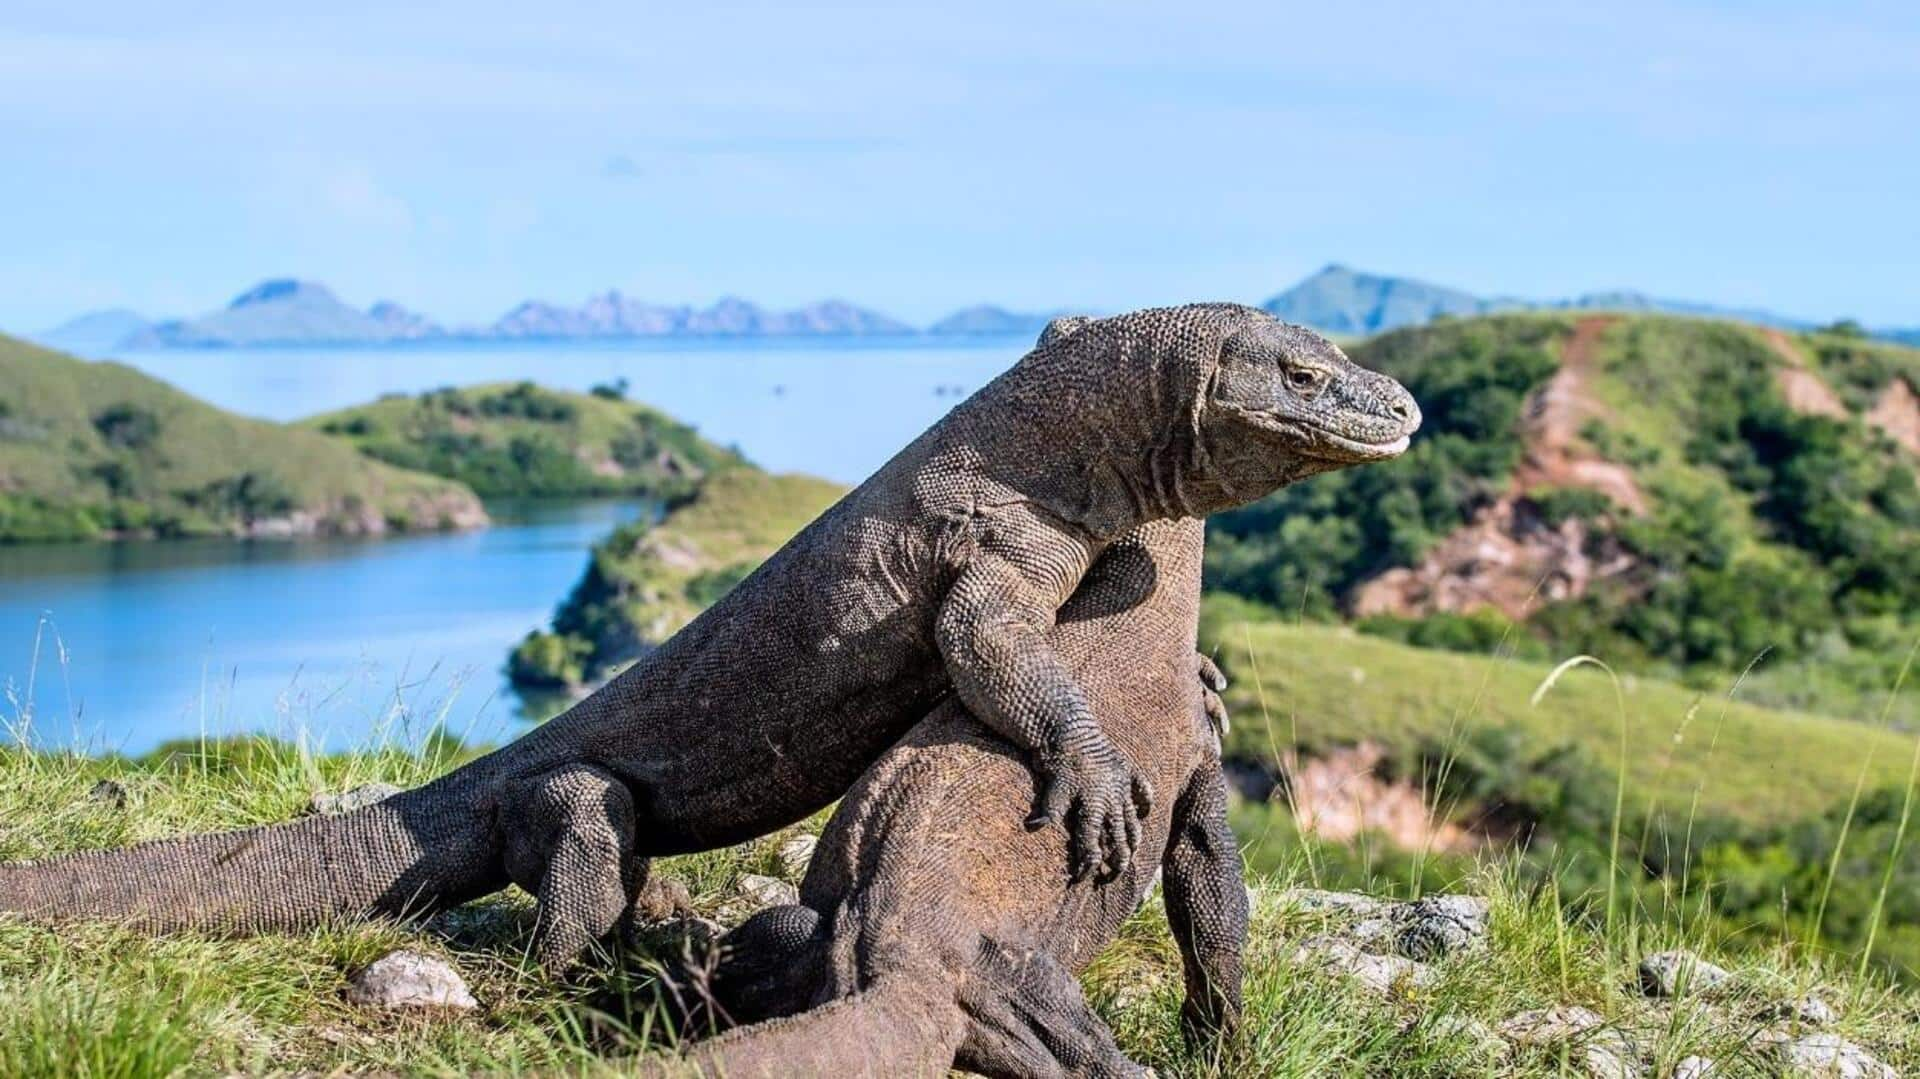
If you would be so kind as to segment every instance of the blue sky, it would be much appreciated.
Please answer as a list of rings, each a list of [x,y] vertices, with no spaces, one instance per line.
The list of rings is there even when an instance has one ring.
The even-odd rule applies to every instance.
[[[525,296],[572,302],[610,285],[656,301],[706,301],[727,292],[779,304],[840,295],[919,321],[971,301],[1110,309],[1204,298],[1259,300],[1330,260],[1492,292],[1548,296],[1619,285],[1821,319],[1847,313],[1880,324],[1920,324],[1920,5],[1912,4],[1006,4],[467,4],[459,17],[346,1],[301,14],[286,4],[84,4],[7,0],[0,26],[0,328],[36,330],[83,309],[126,305],[149,314],[199,313],[265,276],[292,274],[326,281],[356,304],[389,297],[453,322],[487,320]]]

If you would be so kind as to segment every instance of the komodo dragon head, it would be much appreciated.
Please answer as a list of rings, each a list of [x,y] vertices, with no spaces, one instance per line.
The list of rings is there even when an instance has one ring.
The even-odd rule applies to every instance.
[[[1066,367],[1100,366],[1108,376],[1097,383],[1132,400],[1106,400],[1100,434],[1130,502],[1150,516],[1198,516],[1246,504],[1300,479],[1353,464],[1390,459],[1404,452],[1421,421],[1420,409],[1408,391],[1392,378],[1356,365],[1334,344],[1311,330],[1281,321],[1261,310],[1234,304],[1201,304],[1143,311],[1099,320],[1071,316],[1053,320],[1041,337],[1035,354],[1050,354]],[[1091,380],[1055,377],[1051,385],[1084,385]]]

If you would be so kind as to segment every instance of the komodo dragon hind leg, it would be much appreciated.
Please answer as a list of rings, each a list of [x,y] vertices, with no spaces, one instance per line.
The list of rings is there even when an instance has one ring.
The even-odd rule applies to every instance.
[[[957,1066],[990,1077],[1146,1077],[1155,1073],[1123,1055],[1108,1025],[1090,1009],[1073,974],[1050,954],[986,940],[960,991],[959,1001],[968,1019],[967,1032],[956,1058]]]
[[[611,774],[589,765],[573,764],[530,778],[513,791],[500,809],[506,871],[513,880],[538,898],[534,951],[542,967],[557,975],[573,965],[586,949],[629,920],[646,875],[647,861],[634,857],[636,814],[631,792]]]

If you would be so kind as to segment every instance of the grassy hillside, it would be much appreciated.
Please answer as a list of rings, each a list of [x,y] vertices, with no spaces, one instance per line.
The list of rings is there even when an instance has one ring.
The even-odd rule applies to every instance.
[[[527,897],[513,891],[418,926],[344,924],[321,931],[236,940],[183,935],[157,940],[99,925],[42,928],[0,918],[0,1074],[71,1077],[286,1073],[521,1074],[562,1069],[608,1074],[629,1054],[659,1052],[674,1041],[653,1001],[649,960],[670,948],[659,935],[642,935],[621,974],[603,959],[566,984],[543,977],[526,955],[534,917]],[[1091,1005],[1113,1025],[1123,1050],[1167,1076],[1561,1076],[1580,1073],[1581,1049],[1506,1047],[1491,1031],[1525,1010],[1577,1004],[1599,1013],[1609,1031],[1632,1038],[1651,1074],[1666,1076],[1688,1054],[1716,1057],[1726,1075],[1771,1074],[1748,1017],[1785,1000],[1816,994],[1841,1012],[1834,1030],[1907,1074],[1920,1065],[1920,997],[1828,957],[1806,956],[1776,942],[1725,954],[1678,918],[1623,918],[1609,931],[1549,893],[1530,889],[1498,859],[1461,878],[1459,888],[1490,900],[1488,946],[1432,964],[1434,982],[1372,992],[1296,952],[1339,922],[1302,904],[1287,888],[1323,882],[1313,862],[1293,860],[1255,874],[1244,1031],[1214,1052],[1183,1047],[1177,1029],[1182,978],[1159,898],[1152,898],[1081,978]],[[0,858],[10,859],[287,818],[313,793],[367,782],[420,783],[461,759],[459,751],[422,758],[388,752],[307,759],[284,745],[180,746],[139,761],[0,752]],[[354,1007],[343,996],[350,973],[401,946],[448,959],[471,986],[477,1011],[388,1013]],[[753,908],[739,901],[742,873],[794,877],[776,855],[784,834],[728,851],[660,861],[655,871],[685,882],[698,912],[734,924]],[[1638,957],[1676,944],[1694,947],[1739,973],[1731,994],[1679,1005],[1645,999],[1634,985]],[[102,779],[120,784],[124,807],[89,795]],[[1379,879],[1380,889],[1401,892],[1407,883]]]
[[[1618,821],[1618,884],[1652,906],[1675,904],[1711,916],[1724,932],[1779,932],[1846,950],[1863,948],[1872,927],[1875,956],[1912,978],[1920,973],[1920,839],[1909,832],[1920,735],[1881,726],[1748,705],[1731,683],[1708,693],[1583,665],[1552,679],[1550,664],[1416,648],[1338,627],[1289,623],[1236,599],[1214,596],[1207,603],[1202,641],[1235,679],[1227,700],[1236,720],[1226,752],[1252,767],[1280,773],[1295,749],[1308,754],[1364,742],[1386,749],[1388,777],[1420,787],[1435,818],[1490,825],[1499,837],[1531,837],[1525,867],[1534,877],[1555,879],[1567,895],[1606,892]],[[1464,869],[1439,858],[1424,866],[1417,852],[1388,855],[1385,862],[1435,884]],[[1297,847],[1288,822],[1248,816],[1242,823],[1286,849]],[[1337,854],[1353,877],[1378,867]]]
[[[459,484],[373,462],[318,433],[243,418],[224,412],[123,365],[87,362],[0,336],[0,542],[81,539],[121,535],[260,535],[318,533],[370,534],[395,529],[428,529],[482,524],[486,517],[472,491]]]
[[[552,390],[522,382],[439,389],[411,397],[396,394],[373,403],[311,418],[305,425],[343,439],[367,455],[390,464],[457,479],[484,496],[563,496],[633,494],[664,498],[683,496],[710,472],[741,463],[738,454],[706,441],[691,427],[645,405],[624,400],[624,385],[604,386],[589,395]]]
[[[508,668],[516,683],[526,687],[575,687],[633,659],[648,645],[665,639],[740,581],[791,536],[839,498],[844,487],[804,475],[771,475],[748,466],[722,471],[706,481],[690,499],[676,506],[659,522],[640,521],[622,527],[594,547],[581,580],[558,607],[550,631],[531,634],[513,653]]]
[[[1519,642],[1538,656],[1591,651],[1622,667],[1713,685],[1763,656],[1748,691],[1776,704],[1870,717],[1920,628],[1920,414],[1912,390],[1920,380],[1920,352],[1840,334],[1795,335],[1731,323],[1651,316],[1513,315],[1453,321],[1383,335],[1351,347],[1356,359],[1402,378],[1421,402],[1428,422],[1409,453],[1393,463],[1324,476],[1217,519],[1210,533],[1209,585],[1315,618],[1358,617],[1364,629],[1425,644],[1481,650],[1520,622]],[[1904,723],[1920,723],[1920,694],[1909,694],[1894,710]]]

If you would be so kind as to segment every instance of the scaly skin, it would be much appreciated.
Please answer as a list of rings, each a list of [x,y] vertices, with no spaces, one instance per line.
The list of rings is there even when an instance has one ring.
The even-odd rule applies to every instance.
[[[1057,611],[1107,546],[1141,524],[1229,509],[1318,471],[1397,454],[1418,422],[1417,406],[1395,381],[1352,365],[1330,342],[1250,308],[1212,303],[1070,323],[954,410],[794,538],[713,607],[606,686],[543,727],[425,787],[340,820],[303,822],[229,836],[197,837],[0,868],[0,908],[42,918],[119,917],[147,927],[250,931],[304,927],[338,915],[426,913],[518,882],[540,899],[538,956],[556,970],[629,916],[650,856],[711,849],[772,831],[828,805],[949,690],[1030,763],[1042,780],[1035,815],[1071,830],[1075,876],[1118,873],[1130,860],[1153,784],[1104,734],[1080,684],[1046,640]]]
[[[745,1079],[767,1076],[939,1076],[956,1066],[994,1076],[1141,1075],[1083,999],[1075,977],[1146,896],[1154,866],[1144,857],[1112,881],[1075,883],[1069,875],[1065,837],[1020,826],[1017,812],[1032,796],[1032,776],[1006,743],[954,702],[943,705],[870,769],[843,801],[819,841],[797,906],[771,908],[722,939],[716,968],[679,976],[680,999],[700,1002],[691,1024],[754,1022],[692,1048],[689,1061],[703,1074]],[[1202,542],[1199,520],[1151,523],[1111,548],[1061,614],[1048,639],[1087,692],[1111,739],[1160,789],[1179,793],[1155,806],[1143,824],[1142,852],[1159,859],[1169,919],[1187,967],[1186,1027],[1195,1037],[1214,1034],[1237,1018],[1247,906],[1238,850],[1226,822],[1225,786],[1207,694],[1193,671]]]

